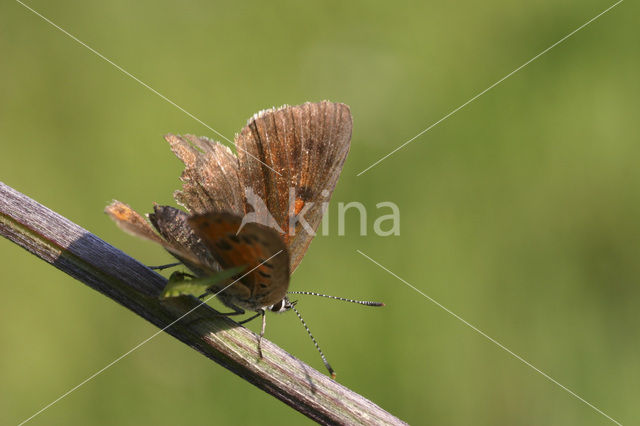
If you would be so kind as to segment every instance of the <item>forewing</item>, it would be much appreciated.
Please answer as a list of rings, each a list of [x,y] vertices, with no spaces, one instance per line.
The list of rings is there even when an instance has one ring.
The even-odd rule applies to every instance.
[[[289,249],[291,271],[297,267],[313,237],[297,220],[295,230],[289,230],[290,217],[301,214],[315,234],[322,217],[322,203],[329,201],[349,150],[352,127],[350,111],[348,105],[325,101],[317,103],[307,103],[297,106],[266,110],[255,115],[236,137],[240,180],[243,192],[249,187],[263,202],[284,233],[283,237]],[[290,188],[296,192],[290,204]],[[246,206],[247,212],[253,208]]]
[[[246,223],[238,233],[241,223],[241,217],[225,213],[209,213],[201,215],[195,215],[189,218],[189,224],[223,269],[238,266],[246,267],[240,282],[232,285],[225,293],[231,293],[243,298],[242,302],[246,305],[254,305],[258,307],[269,306],[281,300],[285,297],[289,282],[289,260],[286,246],[278,233],[271,229],[255,223]],[[243,288],[248,289],[248,293]]]
[[[169,143],[173,152],[186,165],[181,177],[183,184],[182,190],[174,192],[174,199],[191,213],[200,214],[212,211],[222,211],[240,215],[244,215],[244,195],[241,189],[238,173],[238,165],[236,157],[229,148],[217,142],[205,138],[192,135],[178,136],[169,134],[164,137]]]

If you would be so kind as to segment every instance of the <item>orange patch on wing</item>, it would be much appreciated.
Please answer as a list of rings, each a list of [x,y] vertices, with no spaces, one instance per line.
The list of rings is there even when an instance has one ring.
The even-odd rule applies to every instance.
[[[294,211],[295,215],[298,215],[303,208],[304,208],[305,202],[305,201],[299,198],[295,200]]]
[[[160,238],[146,220],[129,206],[121,202],[115,200],[105,208],[105,212],[117,223],[120,228],[131,234],[145,238],[160,244],[165,245],[164,241]]]
[[[225,290],[225,294],[233,297],[228,301],[250,309],[255,309],[271,305],[285,297],[289,282],[289,259],[287,249],[280,234],[273,229],[254,223],[248,223],[238,231],[242,222],[242,218],[233,214],[212,212],[204,214],[191,216],[188,220],[190,226],[222,268],[241,266],[245,267],[244,271],[238,275],[239,280],[237,290],[235,285]]]
[[[272,255],[260,242],[258,236],[245,232],[245,228],[238,233],[240,220],[227,220],[221,216],[217,218],[199,216],[190,219],[190,224],[201,238],[212,248],[211,252],[223,268],[239,266],[245,266],[246,268],[242,275],[246,274],[241,280],[249,289],[252,295],[261,290],[267,289],[271,283],[268,268],[269,263],[258,266]]]

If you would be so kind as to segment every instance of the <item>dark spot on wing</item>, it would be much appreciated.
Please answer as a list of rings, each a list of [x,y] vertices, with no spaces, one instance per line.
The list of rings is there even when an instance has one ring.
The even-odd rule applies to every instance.
[[[260,270],[258,270],[258,272],[262,277],[269,278],[271,277],[271,275],[264,272]]]
[[[232,234],[227,234],[227,238],[228,238],[233,241],[233,242],[238,243],[240,242],[240,238],[236,235]]]
[[[218,240],[215,244],[216,247],[222,250],[230,250],[232,247],[226,240],[222,239],[220,240]]]
[[[268,286],[268,284],[266,283],[260,282],[259,284],[260,288],[267,288]]]
[[[312,199],[313,195],[313,190],[307,186],[302,186],[297,190],[297,194],[296,194],[298,198],[304,201],[308,201]]]
[[[267,262],[263,259],[260,259],[259,261],[260,265],[267,267],[271,269],[273,269],[274,266],[271,264]]]

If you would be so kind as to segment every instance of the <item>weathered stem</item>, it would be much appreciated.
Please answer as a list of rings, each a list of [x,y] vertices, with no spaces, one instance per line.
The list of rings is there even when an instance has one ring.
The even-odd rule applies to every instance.
[[[66,273],[121,304],[214,361],[319,423],[328,424],[406,424],[370,401],[317,371],[265,339],[261,340],[264,359],[258,360],[257,349],[257,335],[226,317],[221,317],[211,308],[192,297],[184,297],[160,300],[158,296],[166,283],[166,279],[74,223],[0,182],[0,234]],[[201,305],[182,320],[175,321],[197,305]]]

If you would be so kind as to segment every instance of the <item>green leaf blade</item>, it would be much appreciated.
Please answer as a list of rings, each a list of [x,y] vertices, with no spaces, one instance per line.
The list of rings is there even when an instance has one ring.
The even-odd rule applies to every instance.
[[[199,297],[208,292],[213,287],[215,287],[227,280],[240,273],[247,267],[239,266],[224,270],[216,274],[203,277],[193,278],[187,274],[180,272],[174,272],[171,276],[160,297],[161,298],[179,297],[185,295],[191,295]]]

